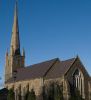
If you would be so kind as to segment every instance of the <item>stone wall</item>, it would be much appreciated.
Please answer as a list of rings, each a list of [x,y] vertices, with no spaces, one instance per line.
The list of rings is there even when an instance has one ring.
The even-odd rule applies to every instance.
[[[90,80],[88,84],[89,90],[89,100],[91,100],[91,82]]]
[[[29,92],[30,91],[33,89],[34,90],[37,97],[40,98],[40,95],[42,91],[43,83],[43,79],[41,78],[37,79],[33,79],[24,81],[15,82],[13,83],[9,83],[5,84],[5,87],[9,89],[13,88],[15,92],[16,96],[16,98],[18,94],[21,93],[21,96],[24,97],[26,93],[28,88],[29,88]],[[17,100],[18,100],[19,99],[17,99]]]
[[[70,91],[69,87],[70,89],[69,84],[67,80],[68,79],[63,78],[65,77],[63,75],[62,77],[53,79],[48,79],[44,80],[44,84],[47,88],[51,83],[56,83],[62,86],[63,90],[63,92],[62,90],[63,94],[64,100],[69,100],[70,96]]]

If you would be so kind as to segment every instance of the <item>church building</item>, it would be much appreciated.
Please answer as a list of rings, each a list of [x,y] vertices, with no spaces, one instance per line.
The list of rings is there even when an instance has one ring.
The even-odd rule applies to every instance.
[[[6,56],[5,73],[5,88],[10,89],[12,88],[14,90],[15,94],[15,100],[19,100],[19,96],[17,95],[21,95],[22,99],[23,100],[27,90],[28,88],[30,92],[33,89],[36,95],[37,99],[38,100],[43,100],[41,95],[43,90],[43,86],[47,86],[53,82],[57,82],[58,84],[63,86],[63,94],[64,100],[69,100],[70,97],[72,93],[72,91],[75,87],[76,88],[79,90],[80,94],[81,95],[83,99],[87,100],[91,100],[91,78],[81,61],[79,57],[77,55],[77,57],[66,60],[63,61],[58,58],[53,59],[36,64],[28,66],[25,66],[25,52],[23,49],[21,54],[20,47],[19,29],[18,22],[18,14],[17,3],[16,1],[14,16],[14,21],[13,25],[11,42],[10,49],[10,53],[6,52]]]

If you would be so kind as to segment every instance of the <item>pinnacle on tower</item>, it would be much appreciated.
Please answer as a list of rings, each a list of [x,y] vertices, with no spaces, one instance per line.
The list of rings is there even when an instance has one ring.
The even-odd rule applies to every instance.
[[[26,57],[25,56],[25,52],[24,47],[22,51],[22,56]]]

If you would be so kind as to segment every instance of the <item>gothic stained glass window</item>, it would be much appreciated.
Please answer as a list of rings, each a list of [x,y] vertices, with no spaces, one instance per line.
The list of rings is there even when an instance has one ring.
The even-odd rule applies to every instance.
[[[73,85],[75,88],[79,90],[80,94],[82,95],[83,92],[82,92],[84,88],[81,87],[84,87],[83,75],[81,71],[78,69],[76,69],[73,74]]]

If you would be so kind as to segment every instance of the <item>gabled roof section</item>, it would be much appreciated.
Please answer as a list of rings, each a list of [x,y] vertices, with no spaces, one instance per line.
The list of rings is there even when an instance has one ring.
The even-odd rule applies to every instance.
[[[81,63],[80,59],[77,57],[75,58],[70,59],[63,61],[61,61],[57,58],[51,60],[36,64],[29,66],[28,66],[24,68],[17,69],[17,72],[15,81],[21,81],[34,79],[38,78],[51,79],[55,78],[59,78],[67,74],[67,73],[70,69],[76,62],[77,61],[79,61]],[[14,78],[11,78],[11,79],[6,82],[6,83],[10,83],[14,82]],[[87,72],[82,64],[80,65],[84,70],[82,71]],[[88,76],[88,73],[87,74]]]
[[[69,71],[71,68],[72,67],[74,66],[75,67],[81,70],[84,75],[85,77],[86,75],[88,79],[90,77],[86,69],[85,68],[85,67],[81,61],[78,55],[75,59],[74,63],[72,64],[65,74],[66,75]]]
[[[65,74],[75,61],[75,58],[74,58],[67,60],[56,63],[47,74],[45,78],[57,78],[63,76]]]
[[[40,63],[34,65],[28,66],[25,68],[23,68],[17,69],[17,73],[15,81],[26,80],[37,78],[41,78],[45,76],[44,75],[48,72],[46,71],[49,71],[51,67],[53,67],[56,62],[60,60],[57,58],[54,59]],[[14,82],[14,79],[12,78],[5,83],[9,83],[7,82],[11,83],[9,82]]]

